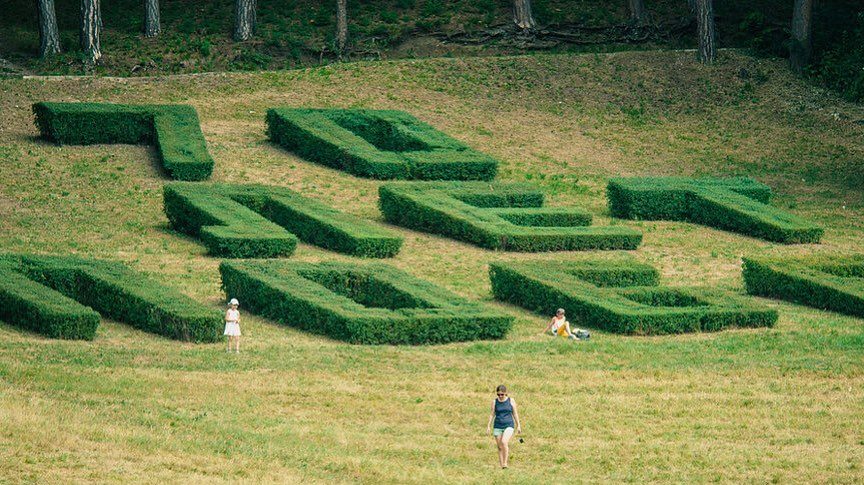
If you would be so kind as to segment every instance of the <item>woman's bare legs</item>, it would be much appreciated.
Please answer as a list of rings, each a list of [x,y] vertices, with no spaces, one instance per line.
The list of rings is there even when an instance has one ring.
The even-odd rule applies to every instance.
[[[508,468],[509,452],[509,442],[512,437],[514,433],[514,428],[507,428],[504,432],[500,439],[500,447],[502,458],[502,468]]]
[[[569,321],[565,321],[566,329],[567,336],[575,340],[579,340],[573,332],[572,332]]]

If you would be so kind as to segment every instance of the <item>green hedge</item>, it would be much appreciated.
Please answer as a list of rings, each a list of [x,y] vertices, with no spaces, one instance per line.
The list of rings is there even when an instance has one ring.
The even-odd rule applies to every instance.
[[[221,339],[223,320],[220,312],[210,309],[175,291],[158,284],[120,263],[71,257],[16,255],[5,255],[0,258],[4,282],[0,295],[0,300],[11,305],[11,313],[3,317],[9,324],[20,325],[52,337],[92,339],[98,322],[98,317],[89,307],[106,317],[126,323],[144,331],[183,341],[212,342]]]
[[[864,318],[864,254],[845,257],[743,258],[743,274],[746,288],[749,294],[781,299],[820,309],[828,310]]]
[[[635,249],[641,242],[641,233],[625,227],[590,227],[592,215],[571,207],[543,207],[543,194],[536,189],[518,184],[471,182],[441,182],[437,183],[403,182],[382,185],[379,190],[380,206],[386,220],[390,223],[426,232],[439,234],[487,248],[514,251],[544,251],[610,249]]]
[[[657,177],[653,178],[615,178],[609,181],[607,195],[610,210],[613,216],[630,219],[687,221],[781,243],[819,243],[824,230],[808,221],[768,205],[771,194],[770,187],[747,178],[716,179],[712,178]]]
[[[652,266],[629,261],[588,260],[575,262],[563,261],[533,261],[517,263],[492,263],[489,270],[495,299],[512,303],[547,316],[553,315],[557,308],[564,308],[572,324],[602,329],[614,333],[648,335],[721,330],[728,327],[753,327],[774,326],[778,316],[775,311],[736,295],[715,289],[658,286],[658,273]]]
[[[289,255],[295,251],[298,237],[305,242],[331,250],[357,256],[378,258],[391,257],[398,253],[403,239],[386,228],[343,213],[282,187],[254,185],[202,184],[175,182],[164,186],[164,209],[172,226],[179,231],[199,237],[213,255],[238,258],[257,257],[262,258]]]
[[[171,178],[180,180],[197,181],[208,179],[211,175],[214,163],[208,151],[195,108],[185,105],[128,105],[97,103],[42,103],[33,104],[36,124],[45,138],[61,144],[83,145],[104,143],[155,144],[162,167]]]
[[[93,340],[101,317],[96,312],[61,294],[29,279],[16,271],[14,266],[7,261],[0,261],[0,319],[12,325],[45,335],[52,338]]]
[[[272,141],[306,159],[360,176],[381,179],[462,180],[492,180],[496,174],[498,161],[472,149],[408,114],[400,111],[348,109],[304,109],[276,108],[267,111],[268,135]]]
[[[331,262],[316,264],[279,260],[222,261],[220,268],[225,293],[239,299],[249,311],[300,329],[356,344],[433,344],[460,341],[503,338],[512,324],[512,318],[487,309],[479,304],[467,301],[443,289],[384,264],[357,265]]]

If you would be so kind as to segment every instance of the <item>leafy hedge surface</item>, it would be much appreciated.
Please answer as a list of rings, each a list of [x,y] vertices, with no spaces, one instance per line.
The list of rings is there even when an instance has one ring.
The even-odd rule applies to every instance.
[[[864,254],[846,257],[822,257],[800,258],[744,258],[743,273],[746,289],[750,294],[781,299],[806,305],[811,307],[828,310],[864,318]]]
[[[512,324],[512,318],[486,309],[482,305],[465,300],[443,289],[384,264],[359,265],[330,262],[316,264],[279,260],[222,261],[220,268],[224,292],[240,299],[250,311],[290,326],[336,339],[359,344],[432,344],[459,341],[503,338]]]
[[[381,110],[341,109],[303,109],[275,108],[267,111],[268,136],[276,143],[306,159],[360,176],[381,179],[466,180],[492,180],[496,174],[498,161],[472,149],[405,112]]]
[[[471,182],[429,183],[407,183],[384,184],[379,188],[380,206],[386,220],[390,223],[426,232],[440,234],[490,249],[532,252],[566,250],[614,249],[635,249],[641,242],[641,233],[625,227],[590,227],[591,215],[574,208],[543,207],[543,194],[536,189],[518,184]]]
[[[772,241],[790,244],[797,243],[818,243],[824,230],[808,221],[768,205],[771,194],[770,187],[747,178],[716,179],[712,178],[695,179],[680,177],[659,177],[655,178],[615,178],[609,181],[607,194],[610,210],[613,216],[622,218],[652,220],[676,220],[687,221],[736,232]]]
[[[305,242],[335,251],[362,257],[391,257],[399,251],[403,240],[386,228],[339,212],[314,200],[305,198],[283,187],[254,185],[202,184],[175,182],[164,186],[164,208],[172,226],[177,230],[199,237],[214,255],[239,258],[256,257],[272,257],[292,254],[296,247],[298,237]]]
[[[9,324],[36,332],[52,338],[93,340],[100,318],[98,313],[55,291],[29,279],[15,270],[15,266],[6,261],[0,261],[0,319]]]
[[[2,311],[10,311],[4,318],[10,324],[20,325],[52,337],[92,339],[98,324],[98,316],[89,307],[109,318],[124,322],[145,331],[184,341],[211,342],[221,339],[223,319],[219,312],[208,308],[177,292],[164,287],[119,263],[70,257],[15,255],[0,256],[4,276],[12,275],[3,285],[0,296],[5,305]]]
[[[214,163],[208,151],[195,108],[185,105],[129,105],[94,103],[43,103],[33,104],[36,124],[44,137],[57,143],[82,145],[102,143],[155,144],[162,167],[172,179],[195,181],[209,179]]]
[[[558,307],[564,308],[573,323],[623,334],[649,335],[704,331],[716,331],[729,327],[754,327],[773,326],[778,318],[777,312],[733,294],[711,289],[658,286],[658,273],[652,266],[628,261],[607,261],[590,260],[577,262],[557,261],[532,261],[520,263],[492,263],[489,270],[495,299],[512,303],[545,315],[552,315]]]

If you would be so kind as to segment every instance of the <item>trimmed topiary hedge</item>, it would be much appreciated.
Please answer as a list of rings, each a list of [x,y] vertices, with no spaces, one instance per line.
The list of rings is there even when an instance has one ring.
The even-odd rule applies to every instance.
[[[248,310],[287,325],[340,340],[358,344],[433,344],[460,341],[503,338],[511,326],[513,319],[461,298],[443,289],[384,264],[357,265],[331,262],[316,264],[279,260],[223,261],[220,266],[223,287],[226,293],[238,298]]]
[[[747,293],[785,300],[820,309],[828,310],[864,318],[864,254],[845,257],[822,257],[770,258],[752,257],[743,259],[743,275]]]
[[[29,279],[15,270],[15,266],[4,260],[0,260],[0,318],[9,324],[41,334],[51,338],[93,340],[100,320],[99,314],[71,299],[43,285]]]
[[[128,105],[97,103],[64,103],[42,102],[33,105],[36,124],[45,138],[60,144],[82,145],[104,143],[155,144],[161,165],[171,178],[180,180],[197,181],[208,179],[211,175],[214,163],[208,151],[195,108],[185,105]]]
[[[3,282],[0,286],[0,298],[2,317],[8,323],[30,329],[51,337],[85,339],[93,339],[99,318],[93,310],[109,318],[127,323],[144,331],[183,341],[212,342],[221,339],[223,320],[219,312],[205,307],[186,296],[158,284],[120,263],[97,260],[88,260],[70,257],[19,255],[0,255],[0,271]]]
[[[360,176],[381,179],[464,180],[492,180],[496,174],[498,161],[472,149],[408,114],[400,111],[349,109],[305,109],[275,108],[267,111],[268,135],[272,141],[306,159]]]
[[[609,261],[590,260],[577,262],[559,261],[533,261],[517,263],[492,263],[489,270],[495,299],[512,303],[548,316],[553,315],[557,308],[565,308],[572,323],[624,334],[649,335],[704,331],[717,331],[729,327],[756,327],[773,326],[779,316],[776,311],[730,293],[713,289],[658,286],[658,273],[652,266],[629,261]]]
[[[770,187],[747,178],[716,179],[712,178],[658,177],[654,178],[615,178],[610,180],[607,193],[610,210],[613,216],[630,219],[687,221],[781,243],[818,243],[823,233],[823,229],[804,219],[768,205],[771,194]]]
[[[380,206],[386,220],[390,223],[426,232],[439,234],[487,248],[514,251],[544,251],[610,249],[634,249],[640,244],[642,236],[638,231],[624,227],[588,227],[591,223],[591,215],[571,207],[542,207],[544,198],[541,192],[528,186],[517,184],[467,182],[411,183],[384,184],[379,188]]]
[[[238,258],[283,256],[292,254],[296,247],[298,237],[305,242],[331,250],[356,256],[379,258],[394,256],[401,248],[402,238],[386,228],[343,213],[282,187],[253,185],[175,183],[164,186],[164,209],[172,226],[179,231],[199,237],[213,255]]]

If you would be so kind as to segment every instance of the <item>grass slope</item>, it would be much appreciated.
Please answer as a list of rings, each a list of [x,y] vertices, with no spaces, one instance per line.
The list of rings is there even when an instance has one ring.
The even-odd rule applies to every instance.
[[[93,342],[57,342],[0,323],[0,482],[132,481],[487,482],[539,483],[585,481],[703,481],[852,482],[860,479],[864,462],[864,321],[769,299],[762,301],[781,312],[776,328],[648,338],[623,337],[594,331],[591,342],[577,345],[539,335],[546,318],[492,300],[487,274],[489,261],[586,257],[580,253],[506,254],[394,227],[406,240],[402,251],[388,264],[517,317],[506,340],[414,348],[352,346],[278,325],[244,312],[244,354],[228,356],[220,346],[177,343],[110,322],[102,322]],[[631,257],[660,269],[662,281],[743,291],[740,256],[862,252],[864,229],[864,125],[864,108],[841,102],[790,77],[784,65],[723,52],[716,67],[696,66],[689,51],[363,63],[297,71],[151,79],[0,80],[0,219],[0,250],[73,254],[119,260],[214,308],[222,308],[217,264],[196,241],[169,230],[160,204],[163,184],[151,147],[118,145],[58,146],[37,140],[30,107],[36,100],[187,103],[197,109],[215,164],[214,182],[281,184],[347,213],[382,220],[375,203],[380,182],[356,178],[297,158],[266,141],[264,113],[272,105],[401,109],[501,161],[500,180],[536,182],[554,206],[576,205],[591,210],[598,225],[619,224],[641,230],[645,241]],[[688,223],[613,221],[608,217],[604,189],[610,176],[751,176],[775,189],[775,205],[826,227],[822,245],[785,246]],[[506,382],[521,405],[526,444],[515,444],[507,475],[496,469],[492,439],[483,433],[493,386]],[[353,259],[300,243],[294,259],[309,262]],[[592,252],[587,256],[612,258],[621,255]]]

